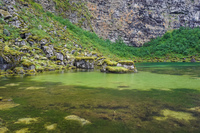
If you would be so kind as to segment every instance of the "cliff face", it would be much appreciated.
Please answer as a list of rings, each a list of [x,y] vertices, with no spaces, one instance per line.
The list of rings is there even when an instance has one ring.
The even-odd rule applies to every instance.
[[[105,37],[103,38],[108,38],[114,41],[120,36],[127,44],[135,46],[139,46],[150,39],[159,36],[163,35],[167,30],[179,28],[181,26],[186,26],[193,27],[200,26],[200,0],[105,0],[107,1],[101,0],[88,0],[88,7],[95,19],[92,22],[95,32],[99,35]]]
[[[89,30],[93,30],[100,36],[106,39],[109,39],[113,41],[117,40],[119,36],[123,41],[129,45],[136,46],[141,46],[144,42],[148,41],[152,38],[163,35],[167,30],[179,28],[180,26],[184,26],[195,27],[200,26],[200,0],[77,0],[73,1],[69,2],[74,7],[77,9],[79,7],[77,11],[73,10],[69,10],[64,12],[65,16],[72,22],[77,24]],[[37,1],[42,3],[43,7],[56,11],[57,10],[53,8],[48,8],[55,4],[56,6],[56,2],[49,2],[46,0]],[[88,14],[92,16],[88,19],[85,19],[87,15],[78,15],[78,10],[82,13],[86,11],[86,10],[90,10]],[[59,12],[63,11],[60,7]],[[85,5],[82,7],[76,5]],[[84,9],[83,7],[88,7]]]

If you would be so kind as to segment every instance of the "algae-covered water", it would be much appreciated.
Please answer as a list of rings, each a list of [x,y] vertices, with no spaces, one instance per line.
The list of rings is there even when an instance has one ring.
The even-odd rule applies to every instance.
[[[136,65],[139,73],[127,74],[108,74],[97,71],[70,71],[66,72],[62,71],[45,73],[26,77],[21,76],[17,77],[9,77],[0,79],[0,132],[27,132],[44,133],[48,132],[53,133],[103,133],[135,133],[151,132],[155,133],[174,132],[200,132],[200,63],[141,63]]]

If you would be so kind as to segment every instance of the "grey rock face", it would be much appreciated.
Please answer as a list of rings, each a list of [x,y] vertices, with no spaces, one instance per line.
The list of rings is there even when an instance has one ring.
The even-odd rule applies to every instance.
[[[85,3],[90,12],[93,17],[91,20],[92,26],[94,30],[97,34],[105,39],[109,39],[114,42],[120,37],[124,42],[131,46],[140,46],[151,39],[151,38],[155,38],[164,34],[167,30],[176,29],[182,26],[187,26],[192,28],[195,27],[200,26],[200,0],[105,0],[81,0],[81,2]],[[38,3],[41,3],[46,10],[50,10],[55,13],[55,7],[54,9],[55,3],[51,0],[49,2],[46,0],[42,0]],[[72,23],[76,23],[80,19],[77,14],[70,11],[64,13],[68,16],[68,18]],[[85,25],[84,28],[89,30],[89,26]]]

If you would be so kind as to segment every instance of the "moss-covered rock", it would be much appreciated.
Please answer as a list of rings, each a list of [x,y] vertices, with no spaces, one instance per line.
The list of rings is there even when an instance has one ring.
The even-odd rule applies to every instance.
[[[108,59],[105,59],[103,63],[104,64],[108,66],[115,66],[119,63],[118,62],[112,61]]]
[[[23,59],[22,61],[22,65],[25,67],[29,68],[30,66],[34,65],[34,63],[27,59]]]
[[[125,73],[132,72],[128,69],[123,67],[111,66],[107,66],[105,70],[107,71],[100,70],[103,72],[112,73]]]
[[[25,74],[24,69],[21,67],[15,67],[13,71],[15,72],[13,73],[20,74]]]
[[[126,61],[118,61],[119,64],[126,65],[134,65],[134,62],[129,60],[124,60]]]
[[[5,18],[3,19],[7,19],[12,17],[10,13],[7,11],[0,9],[0,16],[3,16]]]
[[[76,68],[87,69],[94,69],[94,65],[95,57],[76,57],[75,59],[74,66],[78,67]]]

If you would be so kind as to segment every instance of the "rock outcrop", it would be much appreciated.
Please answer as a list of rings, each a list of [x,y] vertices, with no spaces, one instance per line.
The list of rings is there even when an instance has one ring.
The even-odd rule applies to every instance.
[[[66,2],[65,4],[69,4],[73,8],[66,10],[59,8],[59,12],[63,11],[64,16],[68,18],[72,22],[84,28],[89,30],[93,30],[100,36],[106,39],[111,39],[109,40],[115,41],[120,38],[126,43],[131,46],[140,46],[151,39],[163,35],[167,30],[176,29],[182,26],[195,27],[200,26],[200,0],[105,0],[74,0],[73,2],[69,3]],[[58,4],[50,0],[51,1],[44,0],[36,1],[41,3],[44,8],[49,11],[56,12],[55,5]],[[83,15],[78,14],[78,10],[82,11],[89,10],[89,14]],[[79,8],[81,4],[82,3],[82,8]],[[91,24],[87,23],[91,20]]]

